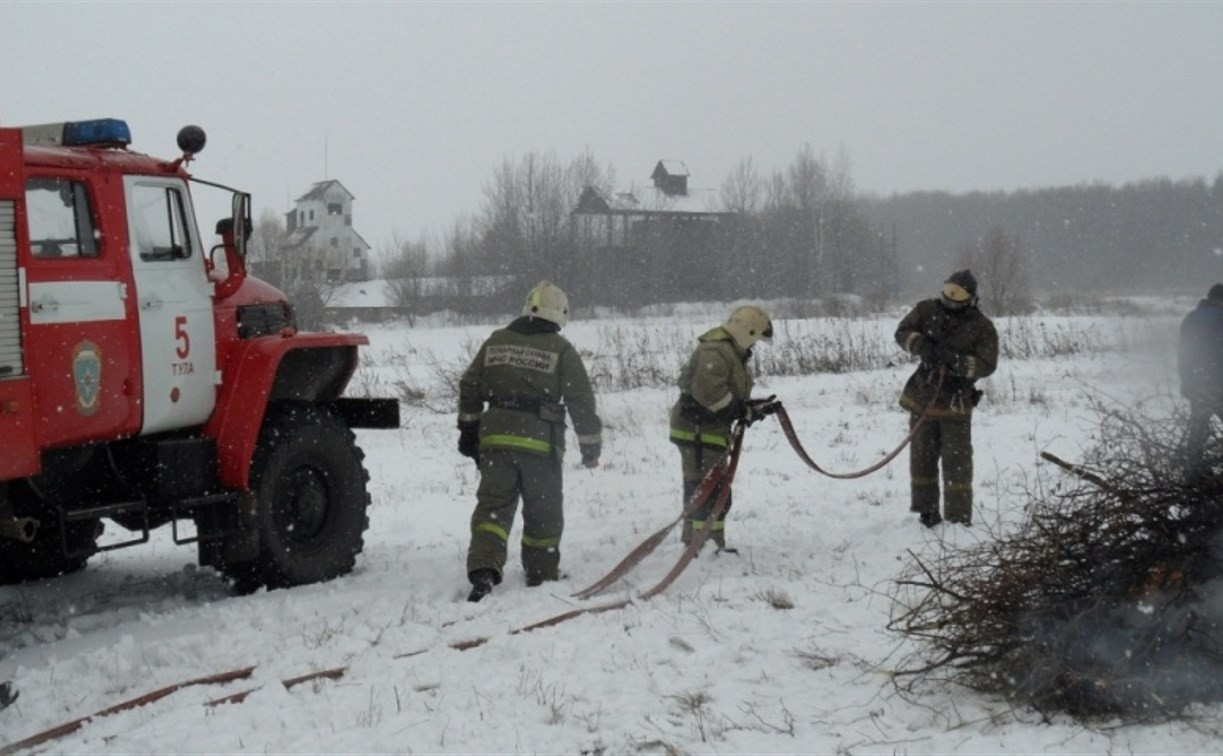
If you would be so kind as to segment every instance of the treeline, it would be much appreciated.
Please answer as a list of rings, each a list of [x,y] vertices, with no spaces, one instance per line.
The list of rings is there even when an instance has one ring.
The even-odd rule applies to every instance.
[[[382,272],[393,278],[421,272],[422,260],[430,260],[426,274],[458,281],[491,276],[512,276],[523,282],[551,278],[582,303],[621,307],[688,301],[789,297],[808,300],[834,294],[858,295],[877,301],[892,296],[900,285],[893,243],[883,228],[871,226],[856,198],[845,158],[834,164],[805,147],[785,169],[765,176],[747,158],[710,196],[709,211],[735,214],[712,217],[640,217],[609,240],[605,220],[572,213],[584,188],[595,187],[610,198],[617,190],[615,170],[587,153],[565,164],[552,154],[529,154],[516,162],[506,161],[493,172],[480,213],[454,222],[442,239],[395,243]],[[501,297],[481,297],[474,308],[502,308],[519,300],[521,285]]]
[[[747,157],[720,183],[710,182],[707,210],[723,214],[682,218],[654,215],[609,233],[606,218],[573,213],[585,188],[594,187],[609,198],[622,188],[614,168],[587,153],[565,162],[551,152],[507,160],[493,170],[477,213],[455,219],[439,238],[393,239],[380,250],[380,277],[388,279],[401,310],[424,312],[444,300],[448,307],[460,301],[469,312],[503,313],[515,310],[527,286],[544,277],[561,285],[577,303],[625,308],[670,302],[789,298],[800,304],[858,302],[870,308],[929,294],[950,271],[970,265],[982,283],[982,303],[994,314],[1025,312],[1039,296],[1158,291],[1193,292],[1223,278],[1223,172],[1213,181],[1155,179],[1117,187],[1099,184],[1012,192],[974,193],[917,192],[883,198],[856,193],[846,155],[830,161],[804,146],[784,169],[762,174]],[[261,219],[259,233],[275,236],[276,216]],[[437,280],[450,288],[439,295]]]
[[[1223,176],[1220,172],[1213,181],[1154,179],[1115,187],[1101,184],[1023,191],[955,195],[939,192],[924,192],[859,200],[869,222],[895,230],[899,264],[906,273],[905,289],[929,290],[942,274],[962,262],[964,245],[984,239],[992,229],[1003,229],[1017,242],[1032,289],[1039,294],[1125,292],[1205,292],[1208,283],[1223,280]]]

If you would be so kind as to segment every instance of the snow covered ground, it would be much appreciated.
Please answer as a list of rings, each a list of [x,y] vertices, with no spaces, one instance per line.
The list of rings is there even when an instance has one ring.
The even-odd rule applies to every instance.
[[[177,546],[161,531],[150,545],[100,554],[83,572],[57,580],[0,589],[0,679],[14,679],[21,699],[0,714],[0,747],[173,683],[253,666],[246,680],[188,687],[147,705],[93,720],[41,750],[66,753],[307,752],[482,753],[1184,753],[1219,751],[1219,707],[1205,709],[1194,723],[1089,727],[954,688],[899,696],[889,677],[909,643],[887,631],[891,586],[910,553],[962,547],[1012,526],[1024,515],[1025,492],[1063,474],[1037,459],[1045,448],[1073,461],[1092,445],[1093,401],[1144,401],[1149,408],[1176,402],[1175,327],[1190,301],[1154,314],[1047,316],[997,320],[1012,356],[984,386],[987,395],[975,422],[977,523],[926,530],[908,512],[907,454],[862,480],[832,480],[810,472],[792,452],[775,421],[757,424],[747,434],[727,533],[739,556],[702,554],[662,596],[528,632],[513,631],[576,608],[634,596],[660,579],[681,552],[677,533],[605,596],[582,602],[568,596],[603,575],[640,540],[675,517],[681,504],[678,456],[667,440],[666,417],[675,392],[649,375],[674,373],[696,333],[720,321],[728,308],[681,310],[664,317],[578,321],[565,330],[606,386],[599,398],[607,427],[602,467],[585,471],[572,451],[566,461],[567,527],[561,553],[567,580],[537,588],[525,588],[514,536],[505,582],[479,605],[465,602],[464,558],[477,478],[473,464],[455,453],[454,405],[446,383],[492,326],[376,327],[353,390],[408,395],[401,430],[359,432],[372,482],[371,526],[354,573],[326,584],[234,597],[214,573],[194,567],[194,548]],[[758,393],[781,397],[811,455],[825,468],[843,473],[872,465],[904,437],[907,417],[895,403],[911,364],[890,340],[901,310],[859,321],[790,320],[761,352],[845,337],[873,353],[869,370],[758,379]],[[287,689],[280,682],[326,669],[343,671]],[[241,703],[209,703],[248,690]]]

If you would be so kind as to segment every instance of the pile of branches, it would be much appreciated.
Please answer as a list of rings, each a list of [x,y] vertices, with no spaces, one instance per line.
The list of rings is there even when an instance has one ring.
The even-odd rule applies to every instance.
[[[1101,409],[1099,444],[1081,464],[1069,464],[1046,452],[1041,456],[1062,468],[1056,487],[1030,494],[1025,521],[1015,531],[961,550],[948,546],[931,555],[913,555],[894,587],[890,629],[918,642],[915,651],[901,661],[895,680],[902,693],[928,683],[955,683],[1046,712],[1063,712],[1081,719],[1119,718],[1125,721],[1164,720],[1181,716],[1192,702],[1223,702],[1223,472],[1187,475],[1183,463],[1184,415],[1155,420],[1132,411]],[[1208,458],[1217,459],[1221,450],[1211,448]]]

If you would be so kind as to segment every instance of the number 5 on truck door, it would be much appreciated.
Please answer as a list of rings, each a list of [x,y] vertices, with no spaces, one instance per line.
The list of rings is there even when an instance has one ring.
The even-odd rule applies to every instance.
[[[130,176],[125,178],[132,263],[139,310],[144,401],[143,434],[205,423],[211,414],[217,398],[213,380],[216,361],[212,304],[212,284],[207,277],[203,254],[186,185],[180,179]]]

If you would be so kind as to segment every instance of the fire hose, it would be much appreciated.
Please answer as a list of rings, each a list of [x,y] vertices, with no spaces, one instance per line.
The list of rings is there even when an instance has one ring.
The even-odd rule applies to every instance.
[[[833,479],[854,479],[864,477],[882,468],[892,461],[913,439],[925,421],[939,394],[945,375],[945,368],[940,367],[937,374],[938,378],[930,401],[913,424],[908,434],[897,447],[878,462],[862,470],[846,473],[835,473],[827,471],[817,464],[806,451],[799,439],[786,409],[778,401],[774,411],[785,435],[791,446],[799,457],[814,471]]]

